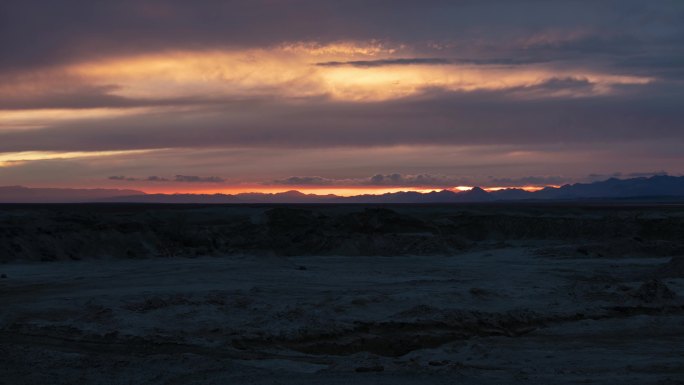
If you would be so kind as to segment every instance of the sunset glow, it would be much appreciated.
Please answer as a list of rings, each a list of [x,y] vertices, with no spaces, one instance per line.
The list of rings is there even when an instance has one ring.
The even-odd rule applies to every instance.
[[[682,358],[684,291],[684,0],[0,0],[0,307],[0,384],[398,384],[674,384],[684,377]]]
[[[0,185],[130,188],[148,192],[230,192],[299,190],[306,193],[346,195],[403,191],[466,190],[475,185],[493,191],[511,187],[529,190],[618,176],[684,172],[682,141],[679,74],[675,69],[679,23],[667,28],[632,24],[599,6],[569,7],[567,13],[587,16],[582,23],[566,22],[564,13],[532,18],[533,29],[520,29],[514,21],[492,16],[510,13],[524,19],[536,14],[530,5],[499,4],[492,8],[475,3],[458,7],[448,2],[426,5],[394,3],[387,9],[370,5],[313,3],[301,14],[285,2],[253,1],[250,6],[234,4],[153,4],[124,1],[99,14],[90,4],[78,20],[64,20],[58,4],[16,10],[21,16],[8,18],[5,34],[15,44],[0,62]],[[35,13],[43,23],[15,24],[14,20],[32,21]],[[655,16],[661,14],[661,8],[640,4]],[[594,22],[599,13],[609,24]]]
[[[517,66],[495,65],[480,66],[455,64],[371,67],[357,68],[344,62],[356,63],[360,58],[368,60],[393,60],[392,51],[368,50],[347,42],[344,50],[332,47],[307,50],[301,49],[274,48],[269,50],[219,51],[185,51],[119,58],[79,64],[64,69],[65,76],[82,79],[99,84],[119,84],[110,94],[134,98],[214,97],[221,96],[243,97],[269,95],[281,97],[299,98],[325,95],[337,100],[358,101],[380,101],[410,96],[428,88],[437,88],[454,91],[496,90],[535,87],[553,79],[578,79],[592,85],[591,89],[551,92],[549,96],[581,96],[610,93],[615,85],[632,84],[647,84],[653,78],[600,73],[578,69],[558,69],[544,65]],[[319,63],[342,63],[338,66],[320,66]]]
[[[142,155],[148,152],[147,150],[131,150],[129,151],[104,151],[82,152],[50,152],[32,151],[12,153],[0,153],[0,167],[7,167],[18,166],[28,162],[37,161],[88,158],[94,158],[120,156],[135,156]]]
[[[296,191],[305,194],[310,194],[322,196],[327,195],[332,195],[345,197],[363,195],[378,195],[402,192],[418,192],[423,194],[445,190],[457,192],[462,192],[471,190],[473,186],[459,186],[451,188],[423,188],[410,186],[404,187],[380,187],[358,186],[332,187],[325,188],[321,187],[301,186],[280,187],[257,185],[239,185],[224,187],[217,186],[212,189],[206,186],[190,187],[176,184],[171,186],[159,185],[155,186],[130,184],[127,188],[143,191],[149,194],[226,194],[234,195],[235,194],[258,193],[265,194],[276,194]],[[538,191],[545,187],[541,186],[523,186],[521,187],[487,187],[483,189],[486,191],[497,191],[510,188],[516,188],[527,191]]]

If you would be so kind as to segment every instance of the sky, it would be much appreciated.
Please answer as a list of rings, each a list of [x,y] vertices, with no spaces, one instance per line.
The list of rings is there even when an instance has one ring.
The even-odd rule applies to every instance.
[[[349,194],[406,190],[456,189],[460,186],[531,187],[665,173],[684,174],[684,2],[677,0],[558,1],[434,0],[242,0],[151,1],[147,0],[3,0],[0,4],[0,185],[88,188],[134,188],[149,192],[225,192],[301,190],[307,192]]]

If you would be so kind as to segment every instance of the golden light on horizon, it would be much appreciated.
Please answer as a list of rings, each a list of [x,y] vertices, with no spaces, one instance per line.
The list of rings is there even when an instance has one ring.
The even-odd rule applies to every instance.
[[[412,191],[423,193],[442,190],[443,189],[425,188],[399,187],[339,186],[314,187],[308,186],[275,186],[253,185],[219,186],[213,188],[207,187],[169,186],[150,186],[149,184],[135,188],[150,193],[161,193],[168,194],[181,193],[204,194],[226,194],[259,193],[273,194],[293,191],[297,191],[304,194],[325,195],[351,196],[360,195],[379,195],[388,193],[392,193]]]
[[[296,191],[305,194],[310,194],[322,196],[329,195],[335,195],[345,197],[361,195],[378,195],[402,192],[417,192],[423,194],[445,190],[456,192],[464,192],[472,190],[474,186],[459,186],[446,188],[440,187],[403,187],[359,186],[327,186],[323,187],[315,186],[267,186],[256,184],[245,184],[241,185],[209,187],[205,186],[184,186],[170,182],[164,183],[140,185],[133,182],[125,187],[143,191],[149,194],[231,194],[253,193],[274,194]],[[548,186],[524,186],[520,187],[485,187],[484,190],[489,192],[513,188],[528,191],[538,191]]]
[[[548,187],[557,188],[562,187],[558,185],[545,185],[543,186],[517,186],[495,187],[488,187],[482,188],[486,191],[491,192],[503,190],[508,189],[520,189],[525,191],[532,192],[538,191]]]

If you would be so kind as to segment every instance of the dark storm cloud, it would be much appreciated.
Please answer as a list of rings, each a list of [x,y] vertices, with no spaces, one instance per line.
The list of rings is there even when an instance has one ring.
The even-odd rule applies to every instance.
[[[468,179],[443,176],[437,176],[428,174],[406,175],[395,173],[390,174],[375,174],[362,184],[376,186],[390,186],[407,187],[414,186],[419,187],[423,186],[428,187],[452,187],[465,184],[469,182]]]
[[[196,183],[220,183],[226,181],[223,178],[214,176],[206,177],[194,176],[180,175],[176,175],[174,179],[175,182]]]
[[[645,70],[654,63],[663,63],[663,70],[681,56],[684,19],[683,4],[678,1],[609,0],[600,2],[550,1],[519,1],[497,0],[463,1],[429,0],[425,1],[391,0],[360,1],[304,0],[277,1],[269,0],[200,0],[191,2],[178,0],[131,0],[109,1],[75,0],[6,0],[0,3],[0,69],[14,70],[106,56],[176,49],[211,49],[223,47],[266,47],[293,41],[312,41],[323,43],[334,41],[375,39],[402,44],[428,52],[451,51],[471,57],[474,63],[489,59],[493,51],[506,62],[526,56],[534,60],[570,59],[607,60],[638,71]]]
[[[613,67],[616,72],[637,74],[642,75],[656,76],[662,79],[681,82],[684,78],[684,48],[681,44],[677,46],[671,45],[664,47],[665,51],[657,54],[633,55],[622,57],[616,60]]]
[[[575,179],[561,176],[529,176],[517,178],[480,178],[423,174],[416,175],[395,173],[378,174],[365,178],[341,179],[324,178],[317,176],[300,176],[269,182],[264,184],[271,185],[300,186],[364,186],[387,187],[416,187],[439,188],[451,188],[459,186],[471,186],[475,185],[489,187],[514,187],[559,185],[573,181]]]
[[[561,176],[527,176],[529,177],[511,178],[491,178],[488,182],[490,185],[508,187],[531,186],[538,186],[559,185],[572,182],[574,178],[570,178]]]
[[[140,179],[135,178],[118,175],[119,176],[111,176],[108,178],[109,180],[120,181],[136,181]]]
[[[336,179],[332,178],[325,178],[317,176],[296,176],[281,180],[276,180],[264,184],[271,185],[310,186],[372,186],[395,187],[452,187],[464,184],[470,182],[469,180],[462,178],[432,175],[428,174],[408,175],[395,173],[389,174],[378,174],[365,178]]]
[[[303,186],[325,186],[337,184],[340,184],[338,180],[319,177],[317,176],[305,176],[303,177],[296,176],[283,179],[265,183],[265,184],[270,185],[280,185]]]
[[[661,170],[662,171],[646,172],[636,172],[628,173],[627,176],[630,177],[642,177],[663,176],[667,176],[668,172]]]
[[[370,177],[364,178],[355,178],[343,179],[325,178],[317,176],[295,176],[280,180],[275,180],[264,184],[268,185],[303,186],[373,186],[396,187],[424,186],[433,187],[452,187],[470,182],[463,178],[459,178],[426,174],[410,175],[395,173],[389,174],[376,174]]]
[[[664,176],[670,175],[667,171],[661,170],[662,171],[640,172],[632,172],[628,173],[620,172],[615,172],[611,174],[591,174],[587,176],[591,180],[601,180],[609,178],[617,178],[626,177],[630,178],[641,177]]]
[[[140,178],[121,176],[112,176],[108,177],[109,180],[120,181],[131,181],[154,182],[169,182],[192,183],[220,183],[225,182],[225,179],[220,177],[214,176],[205,177],[197,176],[180,175],[176,175],[173,179],[157,176],[149,176],[145,178]]]
[[[556,77],[547,80],[539,84],[536,84],[532,86],[522,87],[518,88],[519,91],[521,88],[528,89],[533,89],[549,91],[574,91],[592,88],[594,84],[586,78],[568,77],[560,78]]]
[[[507,94],[525,97],[540,98],[546,98],[561,95],[570,96],[589,96],[594,93],[595,88],[597,84],[591,82],[589,79],[581,77],[554,77],[540,83],[536,84],[514,87],[510,88],[505,91]],[[616,88],[620,88],[619,84]]]
[[[146,178],[145,177],[144,181],[153,182],[168,182],[169,180],[169,179],[157,176],[150,176]]]
[[[509,91],[497,91],[456,93],[433,90],[415,98],[373,103],[349,103],[326,101],[293,104],[279,101],[249,101],[212,106],[192,111],[171,111],[126,117],[57,123],[44,129],[0,132],[0,152],[27,151],[70,151],[252,146],[302,148],[349,146],[518,144],[531,145],[660,140],[669,143],[684,141],[684,110],[680,106],[684,96],[682,90],[661,95],[658,83],[620,94],[600,97],[525,99],[513,98]]]

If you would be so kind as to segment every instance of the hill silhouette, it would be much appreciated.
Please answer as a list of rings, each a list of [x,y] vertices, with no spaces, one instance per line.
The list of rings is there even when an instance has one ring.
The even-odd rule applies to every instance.
[[[423,193],[415,191],[405,191],[375,195],[369,194],[347,196],[307,194],[294,190],[278,193],[200,194],[147,194],[141,191],[131,190],[96,189],[68,189],[30,188],[18,186],[0,187],[0,203],[63,203],[84,202],[139,203],[177,203],[181,204],[196,203],[226,204],[255,203],[456,203],[479,202],[501,202],[537,200],[545,200],[632,199],[665,200],[684,199],[684,176],[658,176],[623,179],[612,178],[600,182],[568,184],[560,187],[548,187],[532,192],[517,188],[513,188],[491,191],[478,187],[463,191],[440,190]]]

